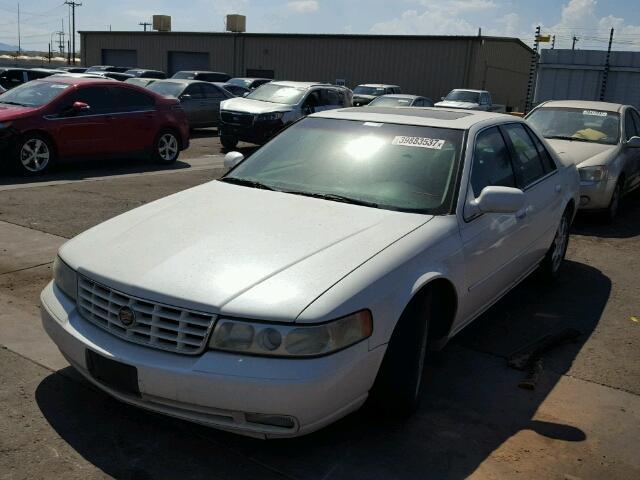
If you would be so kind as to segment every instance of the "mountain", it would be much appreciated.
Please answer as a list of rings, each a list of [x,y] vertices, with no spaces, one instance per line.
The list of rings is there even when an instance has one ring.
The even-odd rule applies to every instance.
[[[5,51],[14,52],[18,50],[18,47],[14,45],[10,45],[5,43],[0,42],[0,51]]]

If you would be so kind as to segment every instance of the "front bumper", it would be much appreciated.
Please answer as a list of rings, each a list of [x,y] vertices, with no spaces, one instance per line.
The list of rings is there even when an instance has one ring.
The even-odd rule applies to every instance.
[[[310,433],[337,420],[360,407],[366,399],[384,355],[385,345],[370,351],[366,341],[332,355],[313,359],[288,359],[247,356],[210,351],[198,356],[179,355],[138,345],[122,340],[91,324],[80,316],[73,301],[51,283],[41,293],[41,316],[45,330],[71,365],[98,387],[121,401],[178,418],[242,434],[264,438],[293,437]],[[117,391],[91,377],[86,362],[86,349],[108,358],[136,367],[138,376],[139,396]],[[248,422],[245,413],[273,414],[291,417],[295,420],[293,428],[279,427]]]
[[[232,136],[237,138],[241,141],[252,143],[260,145],[265,143],[278,132],[284,128],[284,123],[280,120],[272,121],[256,121],[250,125],[246,126],[226,123],[220,120],[219,127],[219,136]]]
[[[617,183],[617,178],[610,178],[606,180],[597,182],[585,181],[580,181],[580,197],[579,210],[599,210],[606,209],[609,207],[614,190]]]

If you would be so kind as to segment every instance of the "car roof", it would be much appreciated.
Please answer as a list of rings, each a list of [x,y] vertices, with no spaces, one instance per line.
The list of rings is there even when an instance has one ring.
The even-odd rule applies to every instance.
[[[552,100],[543,103],[539,107],[554,107],[575,108],[594,109],[615,112],[619,112],[624,105],[623,104],[595,101],[571,100]]]
[[[386,94],[381,96],[377,98],[393,98],[410,99],[425,98],[422,96],[410,94]]]
[[[201,80],[191,79],[168,78],[166,79],[155,79],[156,84],[157,83],[182,83],[186,85],[197,83],[198,84],[210,84],[214,82],[209,82]]]
[[[478,93],[488,93],[488,91],[486,90],[473,89],[461,88],[457,88],[452,90],[453,91],[464,91]]]
[[[352,107],[341,109],[324,111],[309,115],[312,117],[351,120],[384,123],[405,124],[419,126],[428,126],[467,130],[476,124],[490,120],[522,122],[521,118],[499,113],[458,109],[409,107],[370,107],[364,108]]]
[[[324,87],[332,85],[322,82],[312,82],[290,81],[273,81],[270,83],[280,86],[285,86],[297,88],[310,88],[318,86],[322,86]]]
[[[100,84],[113,85],[115,80],[105,77],[98,78],[92,77],[84,77],[78,76],[84,74],[66,74],[55,75],[36,80],[42,82],[48,82],[73,85],[75,86],[87,84],[100,85]]]
[[[223,72],[206,71],[202,70],[182,70],[175,73],[192,73],[196,74],[200,73],[211,74],[217,74],[228,75],[227,73]]]
[[[368,87],[383,88],[392,87],[396,88],[400,88],[399,85],[389,84],[361,84],[357,86],[361,86]]]
[[[250,81],[261,80],[267,80],[272,81],[272,79],[270,79],[263,77],[234,77],[229,80],[246,80]]]

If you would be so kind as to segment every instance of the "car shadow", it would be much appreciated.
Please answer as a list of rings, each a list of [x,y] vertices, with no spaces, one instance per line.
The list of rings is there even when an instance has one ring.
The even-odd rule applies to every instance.
[[[555,441],[580,442],[586,440],[586,433],[572,425],[542,421],[534,418],[537,410],[562,375],[569,370],[574,359],[597,325],[611,290],[611,281],[596,268],[567,260],[560,278],[551,286],[534,277],[527,279],[460,334],[428,365],[422,388],[422,403],[415,415],[404,421],[386,420],[367,407],[322,430],[301,438],[266,442],[231,434],[146,412],[117,402],[84,382],[70,382],[66,376],[79,376],[70,367],[47,377],[37,387],[36,400],[45,418],[62,438],[87,460],[109,475],[119,478],[188,478],[211,474],[241,478],[269,478],[275,474],[288,478],[323,479],[411,479],[415,478],[462,479],[474,472],[487,457],[511,437],[524,430],[530,430]],[[524,374],[508,367],[505,360],[513,351],[550,332],[567,326],[580,330],[580,336],[571,343],[563,344],[545,354],[543,375],[533,391],[517,388]],[[261,475],[256,468],[265,468]]]
[[[126,174],[145,173],[157,171],[177,170],[191,168],[191,164],[179,160],[169,165],[162,165],[146,159],[65,159],[57,161],[48,173],[37,176],[21,176],[8,172],[0,175],[0,186],[51,182],[58,181],[85,180],[89,178],[102,177],[106,178]]]
[[[198,128],[190,130],[190,139],[207,138],[215,138],[219,137],[217,128]]]
[[[579,212],[574,222],[571,234],[605,238],[631,238],[640,235],[640,187],[623,198],[618,215],[612,223],[605,223],[600,215]]]

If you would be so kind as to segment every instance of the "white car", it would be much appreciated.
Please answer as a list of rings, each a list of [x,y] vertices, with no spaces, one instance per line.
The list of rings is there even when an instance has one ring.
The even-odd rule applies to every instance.
[[[416,406],[426,346],[440,347],[539,266],[551,279],[557,275],[567,247],[569,227],[577,207],[579,179],[574,164],[561,160],[521,119],[505,115],[437,109],[393,108],[351,108],[314,114],[294,124],[245,160],[236,152],[227,154],[227,165],[238,163],[225,177],[167,197],[128,212],[86,231],[63,245],[54,263],[54,279],[41,294],[43,326],[69,362],[92,383],[124,402],[180,418],[244,434],[264,437],[291,437],[310,433],[359,408],[368,398],[392,414],[409,414]]]
[[[565,101],[548,101],[536,107],[526,118],[548,141],[558,154],[577,165],[581,180],[579,209],[602,212],[610,222],[617,214],[622,197],[640,186],[640,115],[634,107],[627,105],[590,101],[563,100]]]
[[[441,101],[436,103],[435,106],[441,108],[453,108],[477,110],[486,111],[490,111],[492,107],[492,102],[490,93],[485,90],[461,89],[453,89],[446,97],[442,97]]]

